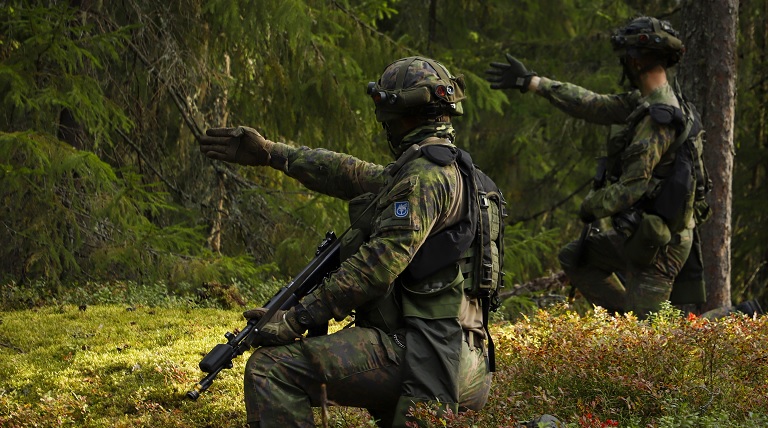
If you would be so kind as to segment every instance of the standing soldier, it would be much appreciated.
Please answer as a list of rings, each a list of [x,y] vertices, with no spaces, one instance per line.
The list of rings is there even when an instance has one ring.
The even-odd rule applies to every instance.
[[[278,169],[313,190],[349,201],[352,229],[342,236],[342,264],[319,288],[288,311],[278,311],[262,329],[254,344],[261,346],[248,359],[245,374],[245,400],[249,427],[314,427],[312,407],[320,404],[322,385],[326,387],[328,400],[338,405],[367,408],[382,426],[405,426],[409,409],[419,403],[434,405],[440,412],[481,409],[487,401],[493,366],[492,344],[487,327],[488,310],[492,310],[501,278],[504,198],[490,179],[474,167],[469,154],[453,145],[455,134],[450,118],[463,114],[461,101],[465,99],[463,78],[452,76],[442,64],[429,58],[409,57],[390,63],[377,82],[370,82],[367,90],[375,105],[376,117],[386,131],[390,149],[396,161],[386,166],[365,162],[345,154],[269,141],[249,127],[209,129],[201,141],[201,152],[213,159]],[[326,336],[303,338],[305,331],[333,319],[342,320],[354,311],[355,326]],[[245,318],[260,318],[267,312],[262,308],[246,311]]]
[[[684,294],[677,302],[701,303],[705,300],[699,250],[695,228],[696,224],[706,219],[709,208],[703,200],[708,186],[701,159],[702,129],[697,112],[669,85],[667,70],[679,62],[686,48],[668,22],[649,17],[639,17],[611,35],[611,44],[623,67],[622,83],[627,78],[633,91],[612,95],[598,94],[578,86],[538,76],[513,57],[507,54],[508,64],[492,63],[488,79],[494,89],[518,89],[523,92],[531,91],[545,98],[567,114],[595,123],[609,125],[620,124],[624,128],[608,140],[605,179],[602,186],[590,192],[583,201],[578,215],[585,225],[609,216],[614,228],[587,236],[585,240],[571,242],[560,251],[559,260],[570,280],[591,303],[619,313],[632,311],[641,319],[660,308],[661,303],[670,299],[676,279],[687,260],[693,267],[694,286],[674,292]]]

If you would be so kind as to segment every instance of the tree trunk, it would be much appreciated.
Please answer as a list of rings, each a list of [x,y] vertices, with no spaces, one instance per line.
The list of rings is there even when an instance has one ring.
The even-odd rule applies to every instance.
[[[207,241],[211,250],[217,253],[221,253],[221,236],[224,213],[224,204],[228,194],[227,189],[224,182],[225,178],[221,172],[217,173],[218,183],[218,200],[216,204],[216,211]],[[228,119],[228,109],[227,105],[228,99],[228,91],[225,89],[219,101],[220,105],[220,110],[219,127],[226,127]],[[225,55],[225,74],[230,77],[230,66],[231,64],[229,55]]]
[[[731,240],[732,178],[734,159],[734,121],[736,97],[736,63],[739,0],[686,0],[682,9],[682,38],[688,49],[680,66],[680,78],[683,85],[683,91],[699,110],[707,136],[704,159],[713,183],[713,188],[708,200],[714,211],[712,218],[701,227],[703,257],[708,298],[703,310],[731,305]]]
[[[432,44],[435,40],[436,35],[437,19],[437,0],[431,0],[429,6],[429,14],[427,42],[427,46],[426,50],[428,55],[432,55]]]
[[[68,108],[63,108],[59,113],[57,128],[57,137],[61,140],[67,143],[78,150],[86,150],[86,146],[87,136],[84,128],[74,117],[71,110]]]

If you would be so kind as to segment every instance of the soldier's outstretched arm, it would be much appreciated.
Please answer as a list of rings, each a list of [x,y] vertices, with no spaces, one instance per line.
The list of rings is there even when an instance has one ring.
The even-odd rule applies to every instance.
[[[545,77],[538,76],[536,72],[527,69],[520,60],[507,53],[506,55],[507,63],[494,62],[490,64],[490,69],[486,70],[487,80],[493,89],[518,89],[521,93],[533,92],[547,99],[555,106],[569,115],[594,123],[603,124],[623,123],[633,110],[640,96],[639,93],[633,92],[623,94],[609,95],[600,94],[571,83],[555,81]]]
[[[620,179],[616,182],[590,193],[582,203],[581,214],[590,214],[596,218],[607,217],[625,210],[636,204],[645,194],[649,188],[649,183],[653,176],[653,172],[664,154],[675,140],[676,136],[674,127],[667,124],[656,123],[651,117],[646,117],[637,125],[635,135],[622,156],[621,175]]]
[[[384,166],[362,161],[352,156],[323,149],[311,149],[307,147],[296,147],[264,138],[259,132],[249,127],[239,126],[237,127],[208,129],[205,136],[199,138],[201,152],[211,159],[251,166],[271,166],[298,180],[309,189],[344,199],[350,199],[362,193],[377,191],[384,183]]]
[[[206,135],[199,138],[201,152],[212,159],[252,166],[262,166],[269,165],[271,160],[271,150],[275,143],[266,139],[253,128],[239,126],[228,128],[213,128],[206,130]]]

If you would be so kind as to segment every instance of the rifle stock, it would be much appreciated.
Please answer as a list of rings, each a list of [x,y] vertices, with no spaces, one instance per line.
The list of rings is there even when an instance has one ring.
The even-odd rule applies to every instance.
[[[584,245],[586,240],[589,236],[594,228],[593,223],[588,223],[583,226],[580,236],[578,240],[577,253],[576,259],[578,266],[582,264],[585,251],[584,250]]]
[[[577,265],[582,265],[584,260],[585,250],[584,248],[586,239],[595,231],[599,232],[598,226],[599,222],[597,220],[593,222],[585,224],[583,227],[577,243],[575,260]],[[602,188],[605,184],[607,177],[607,157],[600,157],[596,159],[597,162],[595,174],[592,180],[592,188],[595,190]],[[576,288],[572,283],[569,293],[569,301],[573,301],[575,297]]]
[[[193,389],[186,393],[186,397],[192,400],[199,398],[200,394],[207,390],[221,371],[233,367],[232,360],[251,348],[252,339],[277,310],[286,310],[296,305],[301,298],[313,292],[331,272],[340,266],[340,242],[334,232],[327,232],[325,238],[318,247],[314,258],[295,278],[277,292],[263,307],[267,309],[267,313],[258,320],[249,320],[244,328],[235,334],[230,332],[224,333],[228,343],[217,344],[204,357],[199,364],[200,370],[208,374],[196,384]],[[327,334],[327,325],[310,330],[309,336],[314,336]]]

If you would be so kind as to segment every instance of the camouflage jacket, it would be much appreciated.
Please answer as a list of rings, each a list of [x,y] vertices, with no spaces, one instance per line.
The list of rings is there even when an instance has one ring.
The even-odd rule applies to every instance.
[[[438,166],[422,156],[407,163],[392,176],[390,172],[395,164],[384,166],[363,161],[352,156],[322,149],[298,148],[276,142],[272,155],[287,158],[286,174],[298,180],[309,189],[346,200],[351,199],[364,193],[386,191],[376,204],[376,211],[371,238],[354,254],[343,262],[340,267],[317,291],[301,300],[314,320],[319,323],[331,319],[343,320],[353,309],[386,295],[397,277],[406,269],[416,253],[436,226],[445,222],[446,217],[454,213],[455,195],[461,192],[461,177],[457,165]]]
[[[596,124],[611,125],[621,124],[631,133],[624,142],[622,147],[608,147],[609,166],[613,155],[617,164],[613,171],[619,171],[619,175],[611,179],[603,188],[590,192],[583,202],[582,211],[593,214],[596,218],[603,218],[623,211],[633,206],[645,195],[649,193],[659,184],[653,176],[654,169],[659,165],[668,149],[676,140],[676,128],[671,124],[662,124],[646,114],[631,130],[632,123],[629,119],[633,112],[644,104],[663,104],[679,108],[679,103],[671,87],[667,83],[643,98],[639,91],[606,95],[596,93],[575,85],[542,78],[537,93],[546,98],[554,105],[570,115]]]

